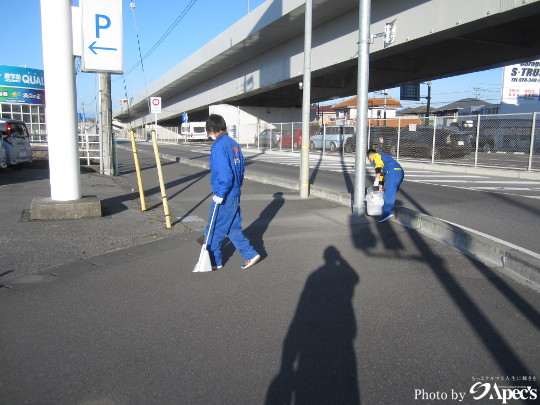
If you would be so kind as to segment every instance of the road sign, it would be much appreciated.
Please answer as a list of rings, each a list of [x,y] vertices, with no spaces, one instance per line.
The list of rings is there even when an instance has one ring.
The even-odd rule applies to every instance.
[[[150,97],[150,112],[153,113],[161,113],[161,97]]]
[[[83,45],[82,54],[82,71],[87,72],[100,72],[123,73],[122,2],[121,0],[81,0],[82,16]]]
[[[185,111],[183,114],[182,112],[182,122],[188,122],[188,115]]]

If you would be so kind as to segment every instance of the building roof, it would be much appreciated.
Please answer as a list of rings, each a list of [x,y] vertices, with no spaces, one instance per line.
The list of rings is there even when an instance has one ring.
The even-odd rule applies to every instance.
[[[402,108],[402,104],[398,101],[390,97],[388,98],[368,98],[368,108],[384,107],[392,109]],[[357,97],[354,97],[337,104],[331,107],[334,109],[338,109],[355,108],[357,107]]]
[[[397,114],[400,115],[425,115],[427,111],[427,106],[425,105],[424,105],[412,108],[407,108],[398,112]],[[435,112],[438,111],[436,108],[430,107],[430,114]]]
[[[327,105],[325,106],[319,106],[318,109],[319,113],[335,113],[332,106]]]
[[[451,103],[441,107],[437,109],[438,112],[449,111],[455,111],[463,109],[469,107],[473,107],[487,105],[492,104],[486,101],[474,98],[466,98]]]

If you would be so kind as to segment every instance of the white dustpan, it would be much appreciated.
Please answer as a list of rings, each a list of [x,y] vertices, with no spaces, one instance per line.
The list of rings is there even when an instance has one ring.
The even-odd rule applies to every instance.
[[[208,272],[212,271],[212,267],[209,253],[206,247],[208,242],[212,227],[216,211],[218,204],[215,204],[207,235],[205,242],[202,246],[198,262],[195,266],[193,272]]]

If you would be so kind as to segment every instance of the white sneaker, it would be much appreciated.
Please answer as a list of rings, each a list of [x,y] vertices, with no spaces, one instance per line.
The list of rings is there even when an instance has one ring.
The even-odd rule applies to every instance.
[[[217,265],[219,266],[212,266],[212,270],[218,270],[222,268],[222,265]]]
[[[256,256],[251,259],[247,261],[246,261],[244,266],[241,266],[242,269],[244,269],[248,268],[252,266],[260,259],[260,255],[258,253]]]

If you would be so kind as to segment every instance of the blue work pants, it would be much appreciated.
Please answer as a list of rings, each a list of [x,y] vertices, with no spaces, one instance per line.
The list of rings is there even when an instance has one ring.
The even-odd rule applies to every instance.
[[[384,204],[382,208],[382,217],[386,217],[386,216],[391,214],[393,207],[395,203],[397,193],[402,182],[404,177],[404,172],[402,169],[396,170],[392,168],[384,175]]]
[[[241,226],[242,224],[242,217],[240,205],[240,196],[228,196],[218,205],[207,245],[211,260],[212,265],[218,266],[222,265],[221,244],[227,235],[245,261],[252,259],[257,253],[243,233]],[[215,202],[211,202],[209,220],[205,232],[205,241],[208,234],[210,221],[214,208]]]

